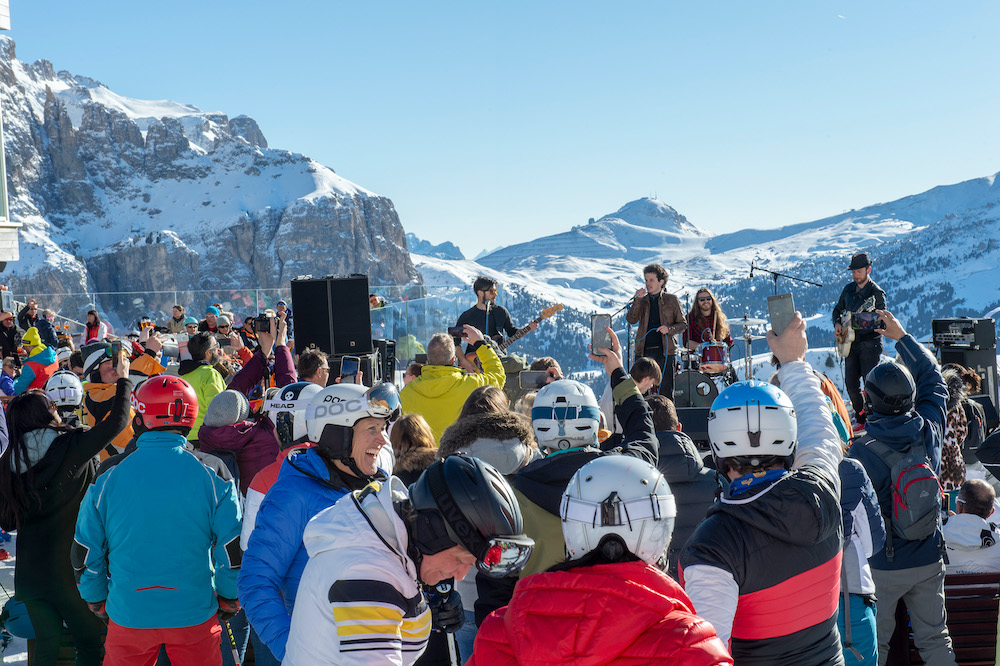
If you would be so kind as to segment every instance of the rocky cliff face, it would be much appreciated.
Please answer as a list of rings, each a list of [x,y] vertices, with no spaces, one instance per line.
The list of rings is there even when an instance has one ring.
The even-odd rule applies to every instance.
[[[12,40],[0,37],[0,99],[4,115],[8,189],[12,220],[23,223],[20,239],[21,261],[9,265],[3,279],[17,295],[38,294],[70,316],[80,316],[90,302],[122,322],[149,311],[168,311],[172,298],[145,297],[152,291],[231,290],[286,287],[295,276],[364,273],[375,283],[404,284],[421,280],[410,259],[403,229],[391,201],[337,176],[334,171],[302,155],[271,148],[253,118],[205,112],[172,102],[149,102],[121,97],[92,79],[57,71],[45,60],[29,65],[17,61]],[[93,292],[132,292],[113,299],[94,299]]]

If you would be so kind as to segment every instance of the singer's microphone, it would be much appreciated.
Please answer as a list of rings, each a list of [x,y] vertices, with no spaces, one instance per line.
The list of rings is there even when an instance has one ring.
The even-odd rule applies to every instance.
[[[755,266],[754,268],[754,263],[752,260],[751,264],[750,273],[749,277],[752,278]]]

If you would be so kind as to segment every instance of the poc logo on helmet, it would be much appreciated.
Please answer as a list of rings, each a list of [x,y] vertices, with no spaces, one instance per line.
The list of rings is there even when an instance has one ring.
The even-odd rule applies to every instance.
[[[354,399],[345,401],[341,399],[333,399],[329,396],[324,398],[324,404],[318,405],[315,408],[314,418],[320,419],[320,418],[336,416],[350,412],[359,411],[363,408],[363,404],[361,400]]]
[[[129,400],[132,408],[138,413],[143,414],[146,412],[146,408],[145,404],[139,401],[133,393],[132,393]]]

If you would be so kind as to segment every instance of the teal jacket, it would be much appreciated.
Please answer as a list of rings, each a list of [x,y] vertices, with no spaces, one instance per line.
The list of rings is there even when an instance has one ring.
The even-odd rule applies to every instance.
[[[201,624],[217,613],[217,595],[228,599],[237,597],[236,580],[242,553],[239,544],[241,514],[233,481],[224,481],[186,449],[183,435],[149,430],[137,438],[137,450],[96,480],[85,495],[77,521],[73,557],[82,598],[90,603],[105,600],[107,613],[114,622],[128,628],[176,628]]]

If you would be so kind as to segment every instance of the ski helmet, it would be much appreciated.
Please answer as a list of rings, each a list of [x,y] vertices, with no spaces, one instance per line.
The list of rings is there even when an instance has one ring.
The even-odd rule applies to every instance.
[[[400,399],[395,386],[389,383],[383,383],[369,389],[362,385],[341,383],[327,386],[314,395],[306,411],[305,417],[308,436],[332,460],[351,460],[353,444],[353,425],[365,418],[395,419],[401,411]]]
[[[766,459],[772,457],[790,457],[794,455],[797,438],[797,424],[794,409],[790,399],[781,389],[768,383],[756,380],[748,380],[735,383],[723,390],[713,403],[708,416],[708,432],[712,451],[716,460],[731,458],[744,458],[749,465],[756,466]]]
[[[864,405],[866,413],[890,416],[906,413],[912,408],[916,391],[915,383],[911,374],[905,366],[894,362],[886,362],[875,366],[865,378],[864,389]]]
[[[560,514],[567,551],[571,559],[577,559],[599,548],[602,540],[611,535],[617,536],[631,553],[650,564],[656,564],[668,547],[676,514],[675,500],[663,475],[648,462],[630,456],[608,455],[592,460],[579,469],[570,481],[561,501]]]
[[[46,381],[44,389],[51,403],[58,407],[77,407],[82,404],[84,394],[81,381],[73,372],[66,370],[58,370]]]
[[[307,440],[307,429],[306,410],[312,398],[323,389],[319,385],[303,381],[290,384],[276,390],[273,395],[265,398],[264,405],[264,411],[275,425],[278,438],[282,450]]]
[[[141,422],[142,426],[149,430],[165,428],[192,428],[198,415],[198,399],[194,388],[183,378],[167,375],[160,375],[146,380],[132,393],[131,400],[132,406],[136,413],[136,420]]]
[[[522,569],[527,562],[535,542],[524,534],[521,512],[513,491],[506,479],[493,467],[479,459],[460,455],[451,455],[428,467],[410,488],[410,502],[416,516],[411,536],[421,555],[431,555],[459,544],[477,558],[477,568],[490,576],[501,577]]]
[[[531,412],[533,426],[536,439],[540,448],[552,450],[562,450],[590,445],[595,447],[598,442],[598,431],[601,413],[592,389],[581,383],[573,380],[563,379],[552,382],[541,388],[536,395]]]

